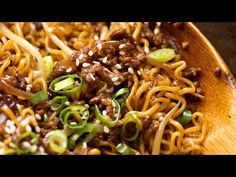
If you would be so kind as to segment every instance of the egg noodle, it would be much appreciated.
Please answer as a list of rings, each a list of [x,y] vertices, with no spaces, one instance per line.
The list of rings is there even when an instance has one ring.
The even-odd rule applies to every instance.
[[[203,114],[195,110],[189,110],[186,95],[191,95],[202,99],[204,97],[197,93],[193,81],[183,75],[187,65],[178,52],[170,60],[163,62],[149,62],[150,54],[159,49],[172,47],[164,47],[161,43],[158,47],[144,32],[144,26],[150,23],[132,22],[91,23],[79,22],[54,22],[48,23],[10,22],[0,24],[0,154],[106,154],[110,155],[117,154],[154,155],[165,154],[201,154],[204,140],[207,133],[207,125]],[[98,107],[101,111],[101,115],[94,113],[94,104],[85,99],[89,85],[84,79],[84,85],[72,96],[65,91],[70,87],[69,81],[74,83],[77,77],[68,76],[67,81],[55,84],[53,93],[50,85],[54,80],[66,74],[56,76],[52,74],[55,70],[55,65],[63,61],[72,61],[71,57],[77,52],[83,51],[84,47],[91,48],[98,41],[112,42],[117,40],[111,38],[113,33],[124,29],[133,41],[138,51],[145,53],[148,59],[137,68],[128,65],[125,72],[130,75],[111,87],[104,81],[103,87],[99,87],[94,96],[107,92],[111,98],[103,99],[102,106],[97,103]],[[108,69],[114,80],[122,75],[125,64],[118,62]],[[115,102],[111,95],[123,88],[127,88],[128,95],[122,103],[117,99],[119,106],[114,106]],[[53,96],[63,96],[59,99],[65,99],[62,109],[52,108]],[[161,31],[161,23],[157,22],[151,30],[156,37]],[[42,129],[47,129],[52,119],[58,122],[50,131],[43,134]],[[76,67],[66,68],[69,74],[77,74],[81,77]],[[103,107],[109,105],[117,113],[109,117],[108,110]],[[38,92],[49,94],[42,100],[43,96],[38,96],[35,104],[33,98]],[[49,107],[41,110],[37,106],[47,101]],[[78,129],[73,127],[74,121],[78,121]],[[107,120],[100,120],[98,116],[102,116]],[[50,56],[51,60],[46,60],[45,56]],[[101,61],[110,60],[109,56]],[[70,124],[65,122],[72,118]],[[131,85],[126,85],[128,79]],[[63,84],[69,84],[65,89]],[[114,118],[120,113],[120,118]],[[84,69],[87,63],[83,63]],[[88,106],[88,112],[84,111]],[[74,66],[77,61],[78,57],[74,62]],[[86,102],[80,103],[81,99]],[[89,56],[94,54],[88,52]],[[119,50],[124,46],[120,45]]]

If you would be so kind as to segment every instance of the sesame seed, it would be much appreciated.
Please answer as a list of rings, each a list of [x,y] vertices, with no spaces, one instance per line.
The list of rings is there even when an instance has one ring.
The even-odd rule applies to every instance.
[[[72,71],[72,68],[70,67],[65,71],[68,73]]]
[[[76,59],[76,66],[79,66],[80,62],[80,61],[77,57]]]
[[[147,54],[150,52],[148,47],[144,47],[144,52]]]
[[[75,122],[70,122],[70,125],[77,125],[77,123]]]
[[[93,61],[94,64],[99,64],[101,63],[97,61]]]
[[[116,81],[115,83],[114,81],[114,85],[116,85],[116,86],[121,84],[121,82],[120,81]]]
[[[88,55],[91,56],[93,56],[93,51],[89,51]]]
[[[91,107],[87,104],[85,104],[83,105],[87,108]]]
[[[69,104],[70,106],[70,102],[68,101],[67,100],[64,104],[68,106]]]
[[[105,133],[109,133],[110,131],[108,127],[106,126],[104,126],[104,131]]]
[[[21,105],[17,103],[16,106],[19,112],[21,109]]]
[[[7,118],[5,114],[1,113],[0,116],[0,124],[4,122],[6,119]]]
[[[9,145],[11,148],[15,148],[17,146],[15,144],[11,142]]]
[[[25,81],[29,84],[29,78],[28,77],[24,77]]]
[[[141,72],[139,71],[136,72],[138,73],[136,74],[141,75]]]
[[[35,114],[35,118],[38,120],[41,120],[41,116],[39,114]]]
[[[116,113],[114,115],[116,118],[118,114]]]
[[[38,148],[41,153],[45,152],[44,151],[44,148],[41,146]]]
[[[77,86],[79,85],[78,79],[77,81],[75,81],[74,85]]]
[[[28,148],[32,145],[27,141],[23,141],[25,142],[22,142],[23,147]]]
[[[83,148],[86,149],[87,147],[87,143],[85,141],[83,144]]]
[[[156,22],[157,26],[161,26],[161,22]]]
[[[29,84],[27,85],[26,86],[26,91],[29,92],[31,91],[32,86],[33,85]]]
[[[186,41],[182,42],[182,48],[185,49],[186,49],[186,47],[190,44]]]
[[[45,135],[45,138],[47,138],[53,134],[53,131],[49,132]]]
[[[40,128],[41,127],[37,126],[36,125],[35,130],[37,133],[40,133]]]
[[[154,29],[154,34],[157,35],[159,33],[159,29],[157,28]]]
[[[102,113],[103,116],[106,116],[107,115],[107,111],[105,110],[103,110]]]
[[[79,60],[83,59],[83,53],[81,53],[78,58]]]
[[[110,79],[114,82],[118,81],[119,77],[115,76],[116,77],[113,77]]]
[[[37,151],[37,146],[35,145],[34,144],[31,148],[31,152],[33,153]]]
[[[88,63],[83,63],[82,67],[83,66],[85,68],[90,66],[90,64]]]
[[[5,103],[2,107],[3,110],[7,110],[8,108],[8,107]]]
[[[129,73],[133,74],[134,72],[134,70],[133,69],[129,67],[128,70]]]
[[[95,124],[100,124],[100,122],[101,121],[97,120],[96,119]]]
[[[112,86],[111,88],[107,89],[106,90],[107,93],[111,93],[115,90],[114,89]],[[116,83],[115,81],[114,85]]]
[[[6,126],[4,129],[6,133],[11,134],[11,132],[10,128]]]
[[[94,81],[95,81],[95,77],[91,74],[89,74],[90,78]]]
[[[120,64],[116,64],[115,67],[117,69],[122,69],[122,68]]]
[[[119,46],[119,50],[120,49],[124,48],[126,44],[120,44]]]
[[[15,125],[10,125],[12,126],[9,126],[9,127],[12,135],[14,133],[16,129]]]
[[[4,77],[6,80],[11,78],[10,77],[9,75],[5,75],[5,77]]]
[[[99,43],[98,42],[97,47],[100,51],[102,49],[102,45],[103,44]]]
[[[30,125],[26,125],[26,130],[27,132],[31,132],[32,130],[31,126]]]
[[[104,57],[102,61],[103,63],[107,63],[107,57]]]
[[[6,122],[6,126],[9,126],[14,125],[14,122],[10,120],[7,120]]]
[[[26,119],[22,121],[21,124],[22,126],[26,126],[29,122],[28,123],[28,119]]]
[[[94,37],[94,40],[99,40],[99,38],[96,34]]]
[[[119,54],[121,55],[125,55],[125,52],[124,51],[120,51]]]

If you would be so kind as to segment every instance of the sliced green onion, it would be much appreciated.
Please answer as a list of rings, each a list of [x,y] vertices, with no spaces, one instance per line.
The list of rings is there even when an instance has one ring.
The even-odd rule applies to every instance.
[[[68,147],[69,149],[73,149],[80,145],[84,143],[86,143],[92,140],[98,131],[98,127],[95,124],[90,123],[86,124],[83,128],[79,129],[77,129],[75,130],[73,135],[69,138],[68,143]],[[86,136],[82,138],[81,138],[83,134],[84,135]]]
[[[11,155],[16,153],[16,150],[14,149],[5,149],[2,154],[1,152],[0,155]]]
[[[135,113],[130,113],[132,114],[129,114],[127,119],[124,123],[122,129],[122,136],[125,140],[129,141],[133,141],[138,137],[140,130],[141,132],[142,127],[142,123],[140,119],[138,119]],[[135,125],[136,130],[134,134],[131,136],[127,137],[126,133],[127,129],[129,132],[129,128],[128,130],[127,127],[130,123],[131,124],[134,123]]]
[[[40,91],[36,93],[31,97],[32,104],[35,105],[41,102],[48,100],[48,95],[47,91]]]
[[[58,154],[63,154],[67,148],[67,137],[64,132],[63,130],[54,130],[52,135],[50,136],[49,137],[49,141],[50,149],[54,152]]]
[[[65,75],[60,77],[59,77],[55,79],[51,82],[50,87],[49,85],[50,90],[56,93],[57,93],[69,96],[75,94],[79,93],[81,90],[83,86],[83,82],[81,78],[77,75]]]
[[[133,153],[131,148],[124,144],[119,144],[116,146],[116,150],[119,154],[124,155],[132,155]]]
[[[68,128],[74,129],[83,128],[85,126],[86,122],[89,118],[89,112],[88,107],[87,107],[80,105],[71,105],[67,107],[60,112],[59,118],[62,123],[65,127],[70,127]]]
[[[175,53],[174,49],[168,48],[162,48],[164,49],[159,49],[150,53],[149,53],[148,57],[148,61],[150,64],[154,64],[155,65],[159,63],[157,62],[162,62],[160,63],[166,62],[173,59],[175,57]]]
[[[125,105],[125,101],[129,94],[129,89],[127,88],[122,88],[116,92],[112,97],[112,98],[117,100],[119,103],[122,109]]]
[[[115,108],[117,110],[116,113],[113,114],[117,114],[115,120],[113,121],[114,120],[109,120],[108,117],[102,115],[100,111],[99,110],[98,106],[96,104],[94,110],[95,116],[102,124],[108,127],[113,127],[117,125],[117,123],[121,116],[120,112],[120,108],[121,109],[119,104],[117,100],[113,99],[112,102],[116,105]]]
[[[22,133],[16,142],[16,153],[19,154],[26,154],[31,152],[31,150],[32,146],[27,147],[23,148],[25,147],[22,147],[22,142],[23,144],[24,140],[27,140],[27,142],[29,141],[33,142],[32,141],[35,143],[31,143],[31,145],[36,144],[37,144],[38,140],[38,136],[35,133],[31,132],[26,132]]]
[[[76,81],[72,78],[70,77],[68,78],[63,80],[57,83],[56,83],[54,87],[55,91],[64,90],[66,90],[66,88],[70,88],[75,82]]]
[[[44,122],[48,122],[49,118],[47,114],[44,114],[43,118]]]
[[[46,56],[42,58],[42,62],[43,66],[42,69],[43,67],[43,72],[45,73],[46,77],[49,77],[51,74],[53,70],[53,66],[54,66],[52,57],[49,55],[50,56]]]
[[[185,126],[191,122],[192,120],[192,112],[189,110],[185,110],[183,113],[182,117],[177,118],[177,121],[180,123],[184,126]]]
[[[54,111],[59,111],[65,107],[65,102],[69,100],[68,99],[66,96],[58,96],[54,97],[51,101],[51,109]]]

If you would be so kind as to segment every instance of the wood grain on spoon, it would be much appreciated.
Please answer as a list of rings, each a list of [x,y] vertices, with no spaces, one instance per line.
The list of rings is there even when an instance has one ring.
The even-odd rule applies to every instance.
[[[193,107],[197,110],[201,111],[205,116],[207,120],[208,124],[208,134],[203,145],[203,154],[236,154],[236,87],[235,80],[233,76],[221,57],[216,50],[204,36],[192,23],[188,22],[180,26],[174,27],[169,24],[164,24],[162,27],[166,33],[175,38],[181,42],[187,41],[189,44],[186,49],[183,53],[183,59],[187,61],[188,66],[199,67],[202,69],[202,76],[198,79],[204,93],[205,99],[201,102],[197,103],[193,103]]]

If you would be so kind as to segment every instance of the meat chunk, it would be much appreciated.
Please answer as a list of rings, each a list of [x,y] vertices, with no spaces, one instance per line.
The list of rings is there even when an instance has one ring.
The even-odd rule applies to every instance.
[[[44,136],[48,133],[54,130],[58,129],[59,118],[58,117],[54,117],[50,119],[49,120],[49,121],[44,124],[43,127],[42,129],[41,127],[41,134]]]
[[[51,110],[50,105],[48,101],[43,101],[45,102],[42,102],[35,106],[35,113],[41,115],[39,116],[43,116],[46,112],[47,113]]]
[[[184,72],[183,71],[183,76],[188,78],[191,79],[197,78],[200,74],[201,72],[201,68],[199,68],[191,67],[190,69]]]
[[[66,74],[72,73],[76,71],[76,66],[74,62],[70,60],[60,60],[59,62],[55,63],[52,75],[54,79],[55,78]],[[67,69],[69,69],[70,72],[69,73]]]
[[[133,67],[137,69],[140,68],[141,64],[145,62],[147,59],[145,54],[143,53],[133,52],[133,55],[131,56],[124,56],[123,58],[123,56],[118,59],[125,65],[128,64],[128,65]]]
[[[93,88],[97,89],[103,87],[105,83],[109,86],[113,85],[113,83],[112,78],[117,77],[118,79],[122,76],[116,75],[116,74],[112,72],[108,69],[100,64],[95,64],[93,65],[89,65],[91,66],[84,68],[84,66],[81,70],[80,74],[83,80],[87,83],[91,90]]]
[[[121,30],[114,30],[111,34],[110,36],[111,40],[117,40],[125,38],[127,35],[127,33],[125,29]]]
[[[43,27],[41,22],[34,22],[35,28],[37,31],[41,30]]]
[[[96,104],[101,102],[102,98],[102,96],[100,95],[98,95],[90,99],[89,103],[92,104]]]
[[[221,68],[219,66],[215,69],[214,74],[217,78],[221,78],[220,77],[222,73]]]

